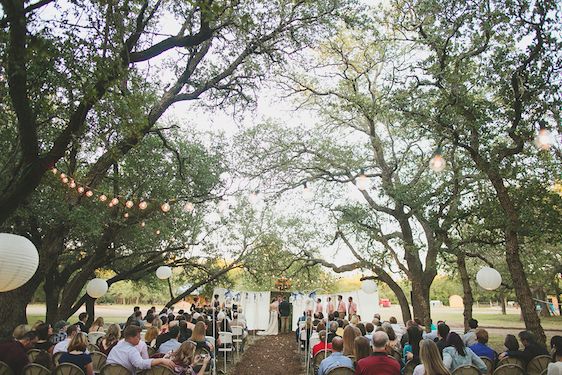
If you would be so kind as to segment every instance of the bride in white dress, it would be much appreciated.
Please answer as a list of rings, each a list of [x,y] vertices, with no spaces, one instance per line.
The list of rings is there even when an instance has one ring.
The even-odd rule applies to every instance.
[[[271,304],[270,305],[270,312],[269,325],[266,331],[260,332],[258,332],[258,335],[278,335],[278,319],[279,303],[277,299],[273,299]]]

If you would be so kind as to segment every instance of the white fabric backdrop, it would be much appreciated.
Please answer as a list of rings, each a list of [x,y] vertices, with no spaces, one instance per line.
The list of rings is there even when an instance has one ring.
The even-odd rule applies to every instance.
[[[269,316],[270,292],[261,292],[239,291],[230,290],[232,301],[242,307],[247,323],[249,330],[263,330],[267,329],[269,322]],[[347,306],[347,298],[351,296],[357,304],[358,312],[364,322],[372,321],[374,314],[379,312],[379,297],[378,292],[371,294],[367,294],[360,289],[352,292],[341,293]],[[293,307],[293,330],[296,329],[298,319],[307,308],[307,302],[310,308],[315,311],[316,302],[308,297],[309,293],[305,293],[289,300]],[[324,307],[323,312],[326,316],[327,306],[327,297],[330,296],[337,310],[337,294],[333,295],[317,295],[316,298],[321,298]],[[220,303],[225,303],[227,290],[223,288],[215,288],[213,295],[218,294]]]

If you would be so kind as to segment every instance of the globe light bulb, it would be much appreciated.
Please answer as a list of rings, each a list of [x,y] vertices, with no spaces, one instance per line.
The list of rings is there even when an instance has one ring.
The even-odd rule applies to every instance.
[[[110,204],[109,202],[108,207],[112,208],[113,206],[114,208],[114,204],[110,201]]]
[[[61,173],[60,176],[61,179],[65,178],[66,177],[67,177],[65,173]]]
[[[54,168],[51,169],[52,173],[56,175],[58,172],[57,168],[52,167]]]
[[[111,204],[114,206],[115,206],[119,203],[119,199],[116,197],[115,197],[111,200]]]
[[[77,188],[78,193],[82,194],[83,192],[84,194],[85,189],[84,187],[80,186]]]
[[[63,177],[65,178],[62,178],[62,182],[65,184],[69,182],[69,179],[67,177]]]
[[[146,224],[145,221],[142,221],[140,224],[140,226],[144,228]]]
[[[73,189],[76,187],[76,184],[74,180],[71,180],[69,184],[69,187]]]
[[[305,201],[309,201],[312,200],[313,196],[313,192],[312,191],[308,186],[306,182],[305,182],[303,186],[304,186],[303,191],[303,197]]]
[[[155,234],[156,232],[156,235],[160,235],[161,233],[161,231],[160,230],[156,230]]]
[[[99,196],[99,200],[102,202],[105,202],[107,200],[107,196],[103,194]]]
[[[429,165],[430,169],[435,172],[442,172],[446,167],[446,160],[443,158],[442,153],[441,147],[438,147],[433,156],[430,160]]]
[[[360,175],[356,178],[356,185],[359,190],[362,190],[360,191],[366,190],[368,183],[368,178],[365,174],[363,170],[362,170]]]
[[[92,192],[94,191],[88,190],[85,195],[88,197],[92,197],[94,193]]]
[[[191,202],[186,202],[183,208],[184,211],[187,212],[192,212],[194,209],[194,204]]]
[[[162,212],[166,213],[169,212],[171,207],[170,206],[168,202],[166,202],[162,204],[161,207]]]
[[[548,150],[554,143],[553,138],[550,131],[543,126],[545,125],[542,125],[535,139],[535,146],[541,150]]]
[[[133,201],[129,200],[128,200],[125,205],[126,205],[127,208],[132,208],[134,205]]]
[[[124,214],[124,218],[129,218],[129,213],[127,212],[125,213]]]
[[[148,205],[146,201],[141,201],[139,204],[139,208],[142,210],[146,209]]]

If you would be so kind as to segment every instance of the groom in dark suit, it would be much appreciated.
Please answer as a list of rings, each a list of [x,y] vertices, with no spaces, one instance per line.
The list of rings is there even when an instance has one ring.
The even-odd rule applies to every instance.
[[[288,333],[289,331],[289,324],[290,308],[290,304],[287,300],[287,297],[285,296],[279,306],[279,312],[280,316],[281,326],[280,332],[283,333]]]

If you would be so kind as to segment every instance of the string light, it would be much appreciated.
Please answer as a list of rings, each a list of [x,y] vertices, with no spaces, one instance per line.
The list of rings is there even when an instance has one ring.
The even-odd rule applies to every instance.
[[[71,180],[69,184],[69,186],[72,190],[73,189],[76,187],[76,184],[74,180]]]
[[[104,194],[103,194],[99,196],[99,200],[102,202],[105,202],[107,200],[107,196]]]
[[[94,194],[92,190],[87,190],[89,191],[86,191],[85,195],[88,197],[92,197]]]
[[[107,205],[111,208],[114,206],[113,202],[109,201],[111,202]]]
[[[52,173],[56,175],[58,172],[57,168],[53,168],[51,169]]]
[[[82,192],[83,194],[85,190],[84,187],[80,186],[77,188],[78,193],[82,194]]]
[[[124,213],[124,218],[127,218],[125,219],[129,218],[129,213],[127,212]]]
[[[146,224],[145,221],[142,221],[140,224],[140,226],[144,228]]]
[[[61,180],[62,179],[66,178],[66,174],[62,173],[60,175]]]
[[[168,202],[164,202],[161,206],[161,208],[162,212],[166,213],[169,212],[171,207],[170,206]]]
[[[148,205],[146,201],[141,201],[139,204],[139,208],[142,210],[146,209]]]
[[[115,206],[119,203],[119,199],[116,197],[114,197],[111,201],[110,203],[114,206]]]
[[[368,179],[366,175],[365,174],[363,169],[362,168],[360,174],[356,179],[356,185],[358,189],[362,191],[367,189]]]
[[[435,152],[433,156],[430,160],[429,165],[430,169],[434,171],[435,172],[442,172],[446,167],[446,161],[443,157],[442,155],[442,151],[441,147],[438,147]]]
[[[69,182],[69,179],[67,177],[63,177],[62,180],[63,183],[65,184]]]
[[[541,150],[547,150],[552,146],[554,142],[551,135],[551,132],[548,130],[544,121],[541,121],[539,126],[540,126],[539,132],[535,138],[535,146]]]
[[[303,198],[307,201],[311,200],[313,197],[313,193],[309,187],[308,188],[307,182],[304,182],[303,187]]]
[[[156,232],[156,235],[160,235],[161,233],[161,231],[160,230],[156,230],[155,234]]]
[[[126,205],[127,208],[132,208],[134,206],[134,202],[130,200],[127,200],[125,205]]]

